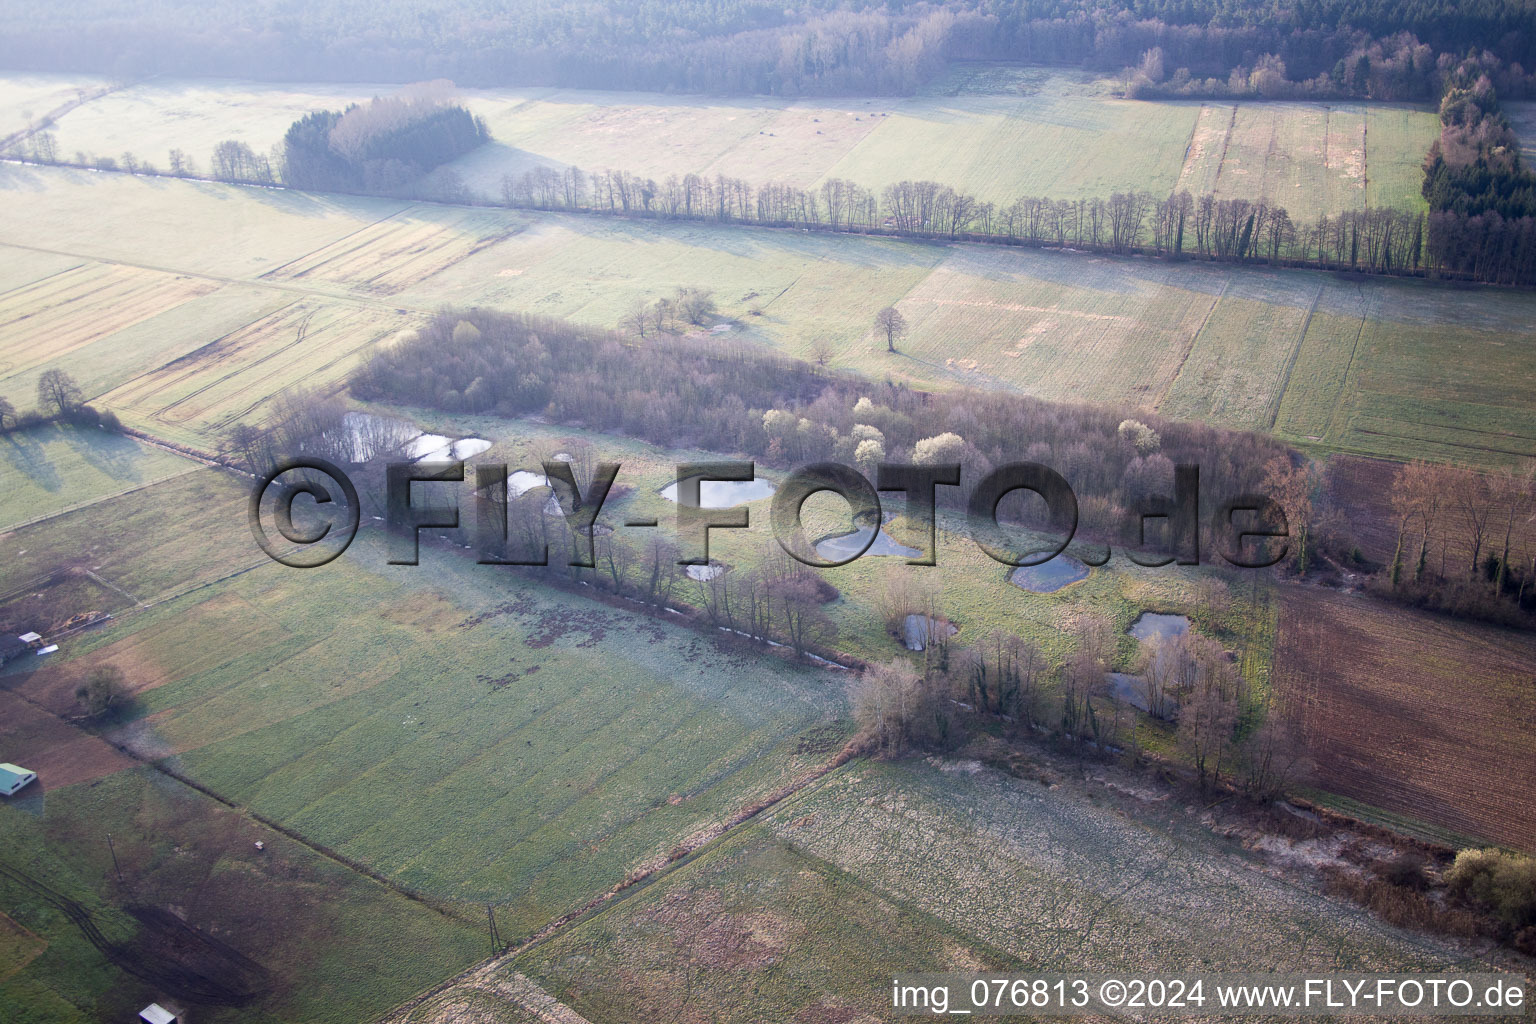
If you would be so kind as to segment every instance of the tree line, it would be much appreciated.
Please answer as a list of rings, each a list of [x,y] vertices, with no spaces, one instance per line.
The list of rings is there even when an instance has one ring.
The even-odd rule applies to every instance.
[[[1441,154],[1468,151],[1464,144],[1438,141],[1426,163],[1425,191],[1433,207],[1428,214],[1379,207],[1295,220],[1285,208],[1263,200],[1225,199],[1183,191],[1160,198],[1142,190],[1073,200],[1025,195],[1005,204],[990,202],[935,181],[901,181],[877,191],[838,177],[811,188],[692,173],[658,180],[625,171],[540,167],[502,178],[500,204],[518,208],[985,242],[1186,259],[1443,278],[1522,286],[1536,283],[1536,195],[1505,121],[1482,118],[1477,124],[1503,126],[1473,135],[1500,140],[1477,148],[1468,163],[1453,163]],[[341,123],[333,111],[302,118],[270,155],[258,154],[243,140],[223,140],[213,150],[208,178],[235,183],[335,189],[462,203],[475,202],[452,172],[434,184],[420,180],[428,166],[403,159],[374,157],[354,166],[322,142],[330,126]],[[21,154],[33,160],[140,174],[163,173],[129,151],[118,158],[76,153],[71,161],[60,157],[51,131],[34,134]],[[427,124],[433,131],[456,122],[460,148],[485,141],[484,127],[457,106]],[[172,149],[166,162],[171,176],[200,177],[196,160],[181,149]],[[1457,140],[1468,134],[1452,122]]]
[[[508,207],[573,211],[644,218],[677,219],[1068,248],[1111,253],[1415,276],[1440,276],[1502,284],[1536,284],[1536,221],[1527,216],[1509,219],[1464,217],[1454,211],[1413,212],[1376,207],[1298,221],[1283,207],[1266,202],[1178,192],[1161,198],[1141,191],[1072,200],[1025,195],[1005,204],[986,201],[935,181],[901,181],[877,192],[845,179],[829,179],[811,189],[772,183],[760,186],[726,175],[671,175],[660,181],[621,170],[588,171],[572,166],[561,169],[542,167],[502,179],[501,200]]]
[[[1392,558],[1375,589],[1382,596],[1411,605],[1509,624],[1529,625],[1528,612],[1536,607],[1536,463],[1521,470],[1506,468],[1490,473],[1416,460],[1400,467],[1393,481],[1389,504],[1395,520],[1396,541]]]

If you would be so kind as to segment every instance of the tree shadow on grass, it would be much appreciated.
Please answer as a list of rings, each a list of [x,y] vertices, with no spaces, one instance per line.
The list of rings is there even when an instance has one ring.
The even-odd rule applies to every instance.
[[[141,453],[139,445],[128,437],[95,427],[64,428],[63,436],[75,453],[84,461],[105,475],[115,480],[133,483],[143,482],[138,458]]]
[[[58,492],[62,487],[62,479],[57,469],[48,457],[43,445],[33,432],[13,432],[0,435],[0,471],[7,466],[28,478],[35,487],[51,492]]]

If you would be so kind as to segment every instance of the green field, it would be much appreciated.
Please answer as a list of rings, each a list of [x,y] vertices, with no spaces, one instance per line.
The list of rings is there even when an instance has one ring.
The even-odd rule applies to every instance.
[[[343,560],[316,574],[270,564],[253,546],[244,517],[244,483],[203,469],[7,534],[0,593],[27,592],[28,582],[77,558],[87,537],[105,548],[89,554],[98,578],[128,596],[111,628],[82,633],[46,662],[27,658],[9,670],[0,697],[0,742],[8,756],[37,769],[48,787],[48,802],[0,809],[56,843],[84,828],[110,827],[127,856],[153,866],[197,853],[207,871],[241,873],[251,854],[218,833],[219,807],[132,762],[135,757],[211,790],[252,817],[300,835],[311,853],[358,863],[446,911],[443,927],[456,934],[495,903],[501,932],[513,941],[584,905],[790,782],[837,751],[847,728],[840,675],[717,644],[695,631],[585,600],[474,562],[457,548],[427,544],[420,567],[386,567],[379,533],[366,531]],[[463,965],[464,947],[421,934],[398,937],[423,948],[391,965],[366,996],[333,986],[328,970],[353,977],[382,953],[368,944],[369,926],[314,918],[269,958],[259,937],[277,924],[248,908],[237,928],[221,882],[193,917],[287,978],[301,991],[261,1002],[274,1019],[360,1019]],[[123,669],[137,695],[135,710],[103,742],[52,717],[71,714],[75,680],[100,662]],[[67,985],[68,971],[44,955],[20,970],[0,993],[0,1004],[28,1005],[46,990],[87,1001],[111,988],[112,971],[92,965],[93,988]],[[12,893],[0,908],[90,963],[70,927]],[[179,817],[195,818],[210,836],[158,824],[133,787],[175,790]],[[138,895],[176,904],[192,898],[186,871],[160,877]],[[8,847],[0,863],[36,873],[44,858]],[[360,875],[343,872],[400,912],[417,910]],[[277,883],[278,902],[300,898],[307,882],[288,874]],[[306,965],[321,934],[342,937],[334,954]],[[96,887],[98,875],[61,870],[59,885]],[[294,1009],[331,992],[335,1017]],[[103,799],[122,804],[122,823],[99,812]],[[252,842],[263,829],[241,818]]]
[[[440,911],[409,899],[149,768],[130,768],[102,777],[94,783],[57,787],[0,806],[6,841],[0,856],[0,907],[45,945],[17,964],[0,960],[0,1003],[7,1020],[54,1024],[130,1019],[150,1001],[166,998],[164,991],[112,967],[60,909],[15,875],[41,884],[84,907],[109,941],[142,943],[139,927],[123,907],[156,903],[173,907],[189,924],[255,958],[271,973],[269,996],[238,1011],[203,1008],[198,1019],[351,1024],[379,1013],[485,954],[483,916]],[[119,883],[105,836],[110,832],[124,879]],[[135,953],[137,963],[150,962],[151,955]]]
[[[1149,793],[1125,789],[1111,771],[1108,784],[1065,780],[1050,786],[1013,778],[972,761],[931,759],[895,764],[853,764],[776,808],[764,822],[704,853],[637,894],[496,970],[431,999],[393,1024],[441,1024],[466,997],[507,1021],[525,1021],[514,1007],[532,1005],[527,978],[592,1021],[650,1019],[683,1002],[699,1021],[886,1019],[892,973],[1016,971],[1135,971],[1153,962],[1197,965],[1201,971],[1339,970],[1432,970],[1464,965],[1460,951],[1380,925],[1367,916],[1252,869],[1241,849],[1178,817]]]
[[[195,469],[197,464],[129,437],[92,428],[49,426],[0,434],[0,531],[96,501],[106,496],[140,487]]]
[[[262,419],[266,401],[287,387],[334,387],[368,350],[447,304],[518,310],[613,328],[632,305],[690,286],[713,288],[728,332],[806,358],[825,343],[837,368],[929,386],[1004,388],[1052,400],[1106,402],[1246,429],[1269,430],[1306,447],[1396,458],[1420,455],[1491,465],[1536,452],[1536,423],[1524,397],[1536,378],[1530,338],[1536,303],[1529,293],[1194,263],[1179,264],[971,244],[946,245],[811,233],[484,211],[12,166],[0,168],[0,187],[17,202],[0,233],[0,312],[18,318],[14,358],[0,363],[0,391],[25,404],[43,367],[58,365],[77,375],[91,397],[153,435],[208,449],[233,422]],[[870,326],[876,309],[898,307],[913,328],[896,356]],[[91,211],[103,202],[141,214],[144,230],[116,218],[90,231]]]
[[[1326,212],[1389,204],[1419,210],[1418,170],[1438,127],[1431,109],[1393,105],[1122,100],[1117,80],[1055,69],[972,66],[958,70],[919,97],[791,101],[762,98],[733,99],[547,89],[465,90],[465,105],[488,122],[495,142],[449,166],[474,192],[498,199],[503,177],[541,166],[621,169],[656,180],[693,173],[812,187],[832,176],[877,189],[902,179],[932,179],[1003,205],[1024,194],[1076,199],[1142,189],[1160,196],[1180,188],[1282,204],[1299,223]],[[136,156],[165,168],[168,150],[182,148],[206,171],[215,144],[236,137],[263,154],[279,143],[289,124],[310,110],[342,107],[388,90],[382,87],[153,79],[92,100],[62,117],[55,128],[60,155]],[[22,111],[38,108],[62,82],[38,76],[0,76],[0,116],[19,121]]]

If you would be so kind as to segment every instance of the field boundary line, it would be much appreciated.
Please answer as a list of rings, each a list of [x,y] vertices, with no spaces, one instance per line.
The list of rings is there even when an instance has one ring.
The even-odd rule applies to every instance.
[[[1217,168],[1216,174],[1212,181],[1211,192],[1214,195],[1218,189],[1227,154],[1235,127],[1239,104],[1233,103],[1231,117],[1225,134]]]
[[[717,222],[698,217],[665,217],[634,210],[623,212],[616,209],[545,207],[530,204],[508,205],[489,199],[445,200],[423,198],[411,200],[412,205],[445,209],[521,213],[536,221],[560,215],[644,224],[691,224],[735,230],[755,230],[799,235],[807,233],[854,236],[947,247],[960,243],[1047,252],[1080,251],[1113,260],[1140,257],[1167,259],[1146,242],[1138,242],[1123,252],[1079,238],[1074,244],[1086,247],[1077,249],[1043,239],[1028,239],[968,231],[948,237],[941,230],[923,234],[904,234],[893,228],[864,225],[833,229],[824,224],[795,221],[765,223],[733,221]],[[279,184],[259,184],[161,172],[101,170],[67,162],[46,163],[0,154],[0,162],[47,169],[78,170],[219,185],[234,189],[254,189],[361,200],[386,200],[390,198],[373,193],[298,189]],[[1508,293],[1529,290],[1525,285],[1503,285],[1476,279],[1470,271],[1460,272],[1443,267],[1425,268],[1411,270],[1354,268],[1350,273],[1385,278],[1419,280],[1441,284],[1469,282]],[[1230,266],[1255,265],[1339,272],[1343,269],[1318,260],[1290,260],[1272,263],[1267,259],[1241,261],[1212,257],[1205,261]],[[103,263],[118,263],[187,276],[280,289],[285,285],[260,278],[224,278],[192,271],[181,271],[97,257],[83,257]],[[334,292],[289,288],[294,291],[386,306],[393,304],[346,291]],[[78,253],[48,249],[0,240],[1,245],[60,255],[78,257]],[[426,313],[437,311],[417,308],[411,311]]]
[[[1313,317],[1319,304],[1324,285],[1320,281],[1311,303],[1301,325],[1300,330],[1284,364],[1282,374],[1268,419],[1267,431],[1273,432],[1276,426],[1284,395],[1290,383],[1294,367],[1297,362]]]
[[[1360,302],[1360,323],[1350,351],[1350,356],[1340,380],[1340,385],[1324,431],[1322,444],[1334,444],[1333,439],[1342,436],[1336,424],[1346,394],[1349,390],[1360,341],[1369,318],[1369,311],[1367,310],[1363,289],[1356,283],[1357,296]]]
[[[84,510],[100,503],[123,497],[195,472],[198,467],[193,466],[161,478],[107,494],[40,516],[13,524],[0,527],[0,536],[26,528],[44,523],[56,518]]]
[[[1224,280],[1221,288],[1213,298],[1199,325],[1192,334],[1181,355],[1174,371],[1153,406],[1154,411],[1159,411],[1178,381],[1187,362],[1216,309],[1230,287],[1232,278],[1229,274]]]
[[[698,838],[690,845],[687,839],[670,853],[653,858],[632,869],[623,880],[579,907],[548,922],[521,942],[492,955],[409,999],[375,1018],[376,1024],[404,1024],[408,1014],[429,1000],[448,991],[477,974],[505,965],[572,926],[594,917],[663,878],[707,851],[717,843],[752,823],[768,810],[795,797],[863,754],[863,746],[852,738],[829,760],[770,792],[766,797],[743,806],[722,821],[698,834]]]

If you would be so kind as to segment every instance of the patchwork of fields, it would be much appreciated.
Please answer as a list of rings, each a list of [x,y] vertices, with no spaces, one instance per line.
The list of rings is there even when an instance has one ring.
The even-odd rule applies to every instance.
[[[390,566],[372,519],[344,558],[314,573],[274,566],[250,540],[244,481],[123,436],[52,427],[0,437],[0,630],[57,629],[81,611],[113,614],[48,658],[23,658],[0,678],[0,745],[44,780],[0,813],[0,1006],[55,1022],[122,1017],[156,992],[88,942],[79,913],[153,967],[135,905],[165,906],[229,946],[259,956],[270,983],[253,1005],[209,1019],[349,1021],[376,1018],[484,956],[487,907],[511,944],[595,908],[539,945],[397,1015],[400,1024],[457,1021],[865,1021],[879,1016],[891,970],[1127,969],[1165,962],[1222,970],[1431,970],[1466,964],[1466,952],[1396,930],[1288,881],[1282,871],[1136,783],[1037,770],[1010,777],[970,759],[828,765],[850,735],[845,672],[808,667],[493,566],[447,544],[424,542],[420,566]],[[980,385],[1271,432],[1316,451],[1496,464],[1536,455],[1536,297],[1514,292],[983,246],[506,212],[0,164],[0,394],[28,407],[43,369],[68,369],[96,403],[153,436],[208,450],[290,388],[339,389],[358,362],[444,306],[490,306],[613,327],[636,305],[690,286],[714,289],[724,332],[800,357],[829,349],[833,367],[928,386]],[[1126,103],[1080,75],[975,69],[946,96],[812,103],[535,91],[468,94],[499,141],[454,167],[472,186],[494,193],[503,174],[543,164],[796,182],[932,177],[991,199],[1181,188],[1282,202],[1298,219],[1365,205],[1413,205],[1434,114],[1385,105]],[[1100,615],[1119,638],[1115,667],[1130,668],[1138,646],[1124,631],[1144,609],[1186,615],[1307,726],[1328,788],[1428,833],[1535,847],[1530,643],[1319,591],[1274,596],[1266,585],[1202,607],[1197,575],[1110,565],[1055,594],[1025,594],[943,516],[937,569],[918,588],[969,645],[1000,628],[1064,660],[1082,616]],[[61,151],[186,148],[198,157],[229,136],[265,150],[295,116],[370,92],[157,81],[91,100],[59,122]],[[425,427],[494,441],[483,459],[521,466],[581,441],[625,463],[607,518],[670,518],[660,491],[686,453],[535,424],[443,415]],[[839,651],[876,661],[900,650],[878,614],[901,560],[869,557],[828,574]],[[99,664],[125,671],[134,710],[99,734],[72,720],[80,677]],[[0,132],[74,95],[67,79],[0,78]],[[768,551],[765,499],[753,506],[754,531],[720,531],[710,545],[729,573],[760,567]],[[893,304],[912,326],[895,355],[870,330],[875,311]],[[1134,742],[1154,751],[1171,743],[1166,724],[1140,722]],[[812,503],[813,534],[844,528],[832,508]],[[765,804],[746,827],[689,852]]]
[[[513,940],[595,900],[642,864],[664,864],[670,852],[829,758],[844,742],[844,700],[838,675],[716,645],[693,631],[562,594],[434,545],[418,567],[386,567],[380,535],[367,531],[342,561],[320,574],[296,573],[266,561],[248,539],[242,483],[216,471],[201,470],[5,535],[0,591],[27,594],[41,573],[78,560],[84,537],[106,548],[86,553],[97,577],[128,597],[114,626],[78,635],[59,656],[25,660],[6,675],[0,727],[7,753],[47,773],[48,804],[36,827],[53,835],[85,826],[68,794],[86,785],[181,787],[133,764],[153,762],[297,837],[318,853],[361,865],[443,910],[454,929],[495,903],[502,933]],[[103,741],[66,724],[80,674],[103,662],[124,670],[138,699],[134,716]],[[118,851],[132,863],[159,864],[179,838],[198,864],[236,871],[226,839],[200,844],[180,832],[129,823],[118,834]],[[302,935],[279,946],[312,994],[328,969],[370,960],[365,929],[337,930],[346,939],[333,961],[302,968]],[[208,880],[203,920],[222,928],[235,879]],[[236,934],[244,949],[277,924],[252,907]],[[69,925],[27,915],[25,921],[66,941]],[[262,1005],[277,1019],[322,1019],[283,1011],[285,993]],[[386,986],[370,998],[375,1013],[406,993]],[[420,955],[388,971],[397,981],[420,966]],[[19,805],[0,808],[7,821],[29,814]],[[26,985],[46,984],[47,973],[24,972]],[[97,598],[55,591],[54,602]],[[17,994],[0,982],[0,1004]],[[463,956],[452,945],[431,956]]]
[[[924,385],[1002,387],[1053,400],[1107,402],[1235,427],[1272,431],[1301,446],[1392,458],[1422,455],[1492,465],[1536,453],[1536,420],[1525,397],[1536,380],[1536,354],[1530,344],[1536,301],[1529,293],[1202,264],[1180,264],[1002,247],[502,212],[299,195],[266,190],[12,166],[0,170],[0,187],[18,203],[0,233],[0,307],[19,324],[0,370],[0,393],[25,403],[44,364],[62,366],[129,423],[184,443],[207,447],[234,421],[261,418],[266,401],[286,387],[333,388],[365,352],[444,304],[515,309],[613,328],[630,308],[688,285],[713,289],[729,331],[804,358],[828,346],[833,366]],[[894,304],[913,327],[896,356],[871,329],[873,313]],[[125,219],[85,234],[80,220],[100,201],[135,210],[151,230],[131,231]]]
[[[1122,100],[1113,95],[1119,82],[1074,72],[1003,66],[992,76],[970,68],[962,85],[940,84],[930,96],[805,101],[697,97],[543,89],[465,90],[462,97],[469,109],[486,120],[495,141],[449,166],[472,191],[486,198],[500,197],[502,177],[541,167],[626,170],[644,177],[696,174],[812,187],[831,177],[847,179],[876,190],[898,180],[932,179],[1003,205],[1024,194],[1077,199],[1140,189],[1159,195],[1179,189],[1266,201],[1286,207],[1299,222],[1342,210],[1384,205],[1419,210],[1419,166],[1438,129],[1433,109],[1391,104],[1245,103]],[[60,118],[55,129],[61,156],[83,153],[120,158],[126,151],[162,167],[172,147],[190,154],[205,172],[215,144],[234,137],[264,154],[279,143],[289,124],[313,109],[341,108],[390,89],[155,79],[92,100]],[[0,122],[16,121],[68,86],[98,87],[99,81],[0,76]]]
[[[906,973],[1142,969],[1148,963],[1189,963],[1210,971],[1268,971],[1278,964],[1310,970],[1431,970],[1461,963],[1461,954],[1380,925],[1364,915],[1250,869],[1233,849],[1190,825],[1146,826],[1135,819],[1149,812],[1090,801],[1081,782],[1050,785],[1014,779],[971,761],[853,764],[777,808],[762,823],[689,861],[665,878],[531,951],[390,1018],[391,1024],[447,1024],[471,1006],[488,1020],[522,1022],[541,989],[593,1021],[654,1019],[682,1004],[678,1021],[866,1021],[888,1019],[892,962]]]

